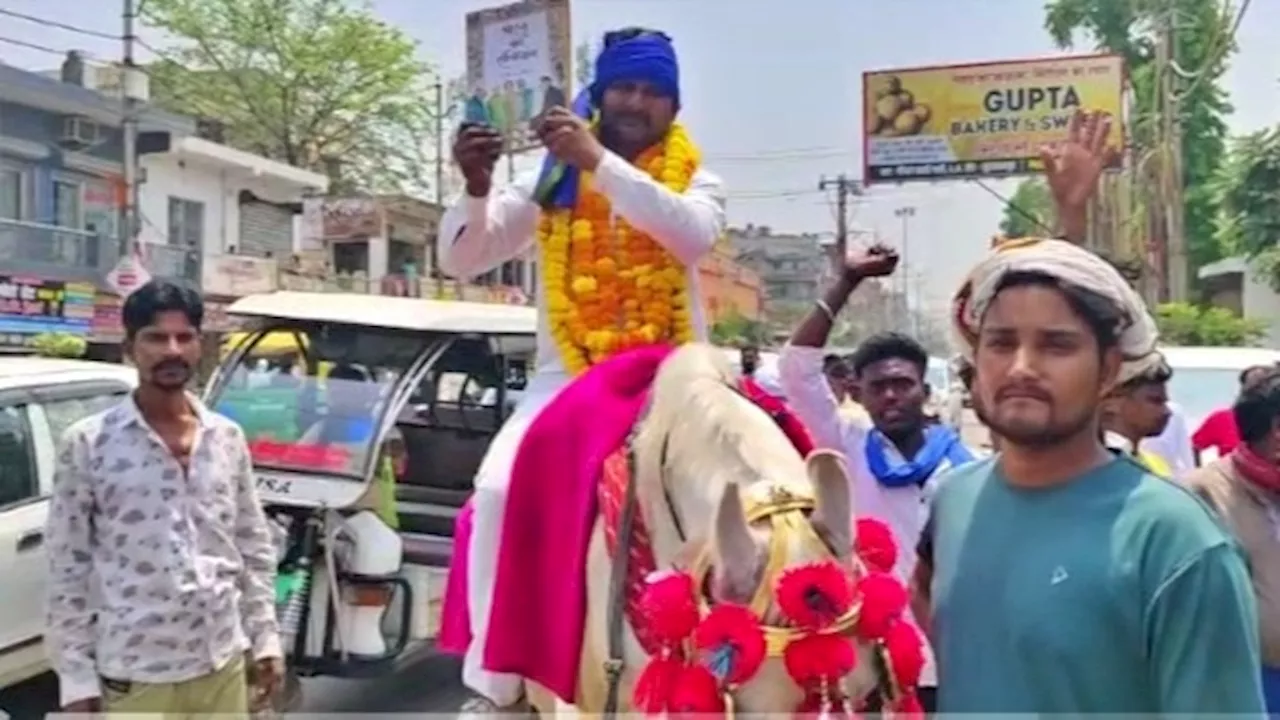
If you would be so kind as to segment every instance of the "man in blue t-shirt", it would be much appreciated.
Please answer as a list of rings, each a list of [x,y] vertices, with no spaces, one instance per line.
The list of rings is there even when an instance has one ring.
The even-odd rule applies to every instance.
[[[976,267],[956,297],[954,328],[975,368],[974,408],[1002,442],[998,456],[957,468],[939,487],[920,547],[915,577],[917,618],[929,629],[937,659],[940,713],[1116,714],[1263,717],[1257,611],[1242,551],[1205,505],[1184,488],[1154,475],[1128,457],[1111,454],[1099,440],[1099,402],[1136,373],[1155,350],[1156,328],[1142,301],[1110,264],[1072,243],[1046,239],[1003,246]]]

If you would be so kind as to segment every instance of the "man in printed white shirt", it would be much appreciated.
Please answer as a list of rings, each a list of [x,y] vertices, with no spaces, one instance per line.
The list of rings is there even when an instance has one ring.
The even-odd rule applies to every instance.
[[[595,66],[594,80],[571,109],[553,106],[535,123],[547,154],[541,173],[521,178],[505,188],[493,188],[494,165],[503,148],[503,137],[494,128],[473,124],[462,129],[454,146],[454,155],[466,180],[466,193],[443,215],[438,265],[445,274],[462,279],[477,276],[540,247],[534,240],[543,211],[573,206],[577,179],[589,175],[593,187],[608,201],[610,216],[651,237],[684,266],[695,338],[705,341],[706,329],[696,266],[725,232],[725,197],[721,179],[699,166],[685,191],[677,194],[634,163],[645,150],[667,140],[680,107],[679,69],[672,40],[663,33],[634,27],[607,33]],[[464,659],[463,681],[479,695],[463,707],[468,713],[516,708],[523,700],[523,683],[517,675],[489,671],[482,663],[489,627],[503,519],[512,469],[520,443],[535,418],[571,379],[548,324],[546,280],[538,282],[538,363],[518,407],[492,442],[478,472],[472,503],[474,514],[468,558],[468,611],[472,638]],[[581,116],[599,112],[595,126]],[[555,167],[566,170],[560,180],[553,180]],[[610,227],[613,242],[617,240],[616,227]]]
[[[824,370],[824,351],[834,320],[863,279],[891,275],[900,258],[892,250],[879,246],[849,253],[843,271],[794,332],[779,361],[780,380],[791,407],[807,425],[818,446],[841,451],[848,457],[857,513],[885,521],[892,529],[899,548],[896,572],[904,584],[910,581],[914,567],[914,552],[928,513],[928,504],[941,473],[974,458],[951,426],[929,422],[923,409],[931,393],[925,379],[929,354],[913,338],[891,333],[868,338],[852,356],[850,364],[859,388],[859,399],[873,422],[870,428],[843,416]],[[918,696],[928,711],[936,700],[936,673],[929,653]]]
[[[185,390],[200,356],[203,302],[190,287],[154,280],[129,295],[122,308],[126,353],[138,370],[139,388],[116,406],[72,425],[61,442],[48,524],[49,570],[47,647],[60,682],[61,704],[66,712],[182,716],[248,717],[251,701],[248,682],[253,679],[255,705],[272,696],[282,678],[283,662],[274,609],[275,548],[256,492],[247,442],[239,426],[206,408]]]

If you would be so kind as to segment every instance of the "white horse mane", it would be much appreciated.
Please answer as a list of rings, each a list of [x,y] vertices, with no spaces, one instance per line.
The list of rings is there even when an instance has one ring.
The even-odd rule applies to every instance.
[[[664,524],[663,483],[673,500],[694,527],[684,529],[690,538],[701,536],[708,525],[725,486],[735,482],[746,491],[753,484],[767,482],[807,491],[808,485],[804,461],[782,429],[767,413],[736,390],[737,377],[721,350],[706,344],[690,344],[677,349],[662,365],[654,384],[653,400],[635,440],[640,499],[646,508],[646,522]]]

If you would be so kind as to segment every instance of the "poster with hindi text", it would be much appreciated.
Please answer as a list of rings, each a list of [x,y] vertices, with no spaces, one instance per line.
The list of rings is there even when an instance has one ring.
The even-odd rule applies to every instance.
[[[572,98],[572,56],[569,0],[523,0],[515,3],[468,13],[466,17],[467,85],[462,102],[464,122],[491,124],[507,138],[506,152],[517,153],[537,147],[530,123],[547,108],[556,105],[568,106]]]

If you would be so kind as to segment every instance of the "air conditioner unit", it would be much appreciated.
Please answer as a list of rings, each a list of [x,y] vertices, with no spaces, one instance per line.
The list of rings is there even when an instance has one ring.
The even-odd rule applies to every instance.
[[[100,128],[98,124],[92,120],[78,116],[66,116],[63,122],[63,131],[60,140],[60,144],[65,147],[82,148],[96,144],[99,140]]]

